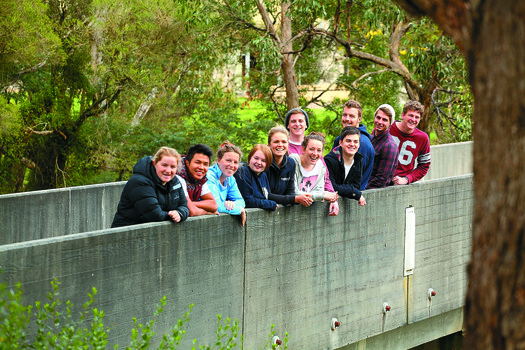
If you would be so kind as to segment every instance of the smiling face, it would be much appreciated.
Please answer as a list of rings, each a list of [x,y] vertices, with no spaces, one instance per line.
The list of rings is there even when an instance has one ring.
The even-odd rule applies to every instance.
[[[233,175],[237,170],[239,166],[240,157],[238,153],[234,152],[226,152],[217,162],[217,164],[224,176],[229,177]]]
[[[374,124],[376,133],[381,134],[387,131],[390,126],[390,117],[384,112],[380,109],[378,109],[374,119]]]
[[[288,128],[290,131],[291,135],[292,135],[299,137],[305,136],[304,135],[306,128],[306,122],[305,117],[302,113],[298,112],[299,113],[292,114],[290,117],[289,121]]]
[[[360,117],[359,116],[359,110],[356,108],[350,108],[345,106],[343,109],[342,120],[341,118],[342,126],[343,128],[349,126],[359,127],[359,123],[360,123],[362,118]]]
[[[345,154],[349,156],[353,156],[358,151],[360,144],[360,135],[354,134],[349,134],[351,135],[347,135],[344,139],[340,141],[340,145],[343,152]]]
[[[288,138],[286,134],[279,132],[278,132],[274,134],[273,135],[270,141],[269,146],[275,158],[282,158],[287,153],[288,149]]]
[[[301,155],[302,164],[303,163],[311,165],[315,165],[316,163],[322,155],[323,149],[323,144],[321,141],[315,140],[309,140],[306,146],[306,148],[303,148],[303,155]]]
[[[176,173],[178,165],[178,160],[176,157],[168,156],[164,156],[157,162],[153,161],[153,164],[156,170],[156,174],[161,181],[163,185],[172,180]]]
[[[248,165],[250,169],[258,175],[264,171],[266,167],[267,161],[265,155],[262,151],[258,150],[252,156],[248,161]]]
[[[210,161],[209,157],[201,153],[195,153],[193,157],[189,163],[186,159],[185,161],[187,169],[193,178],[198,181],[205,177],[210,165]]]
[[[407,110],[406,113],[402,113],[401,118],[402,116],[402,119],[400,125],[400,130],[405,133],[409,134],[413,133],[416,128],[420,122],[421,116],[419,112],[411,110]]]

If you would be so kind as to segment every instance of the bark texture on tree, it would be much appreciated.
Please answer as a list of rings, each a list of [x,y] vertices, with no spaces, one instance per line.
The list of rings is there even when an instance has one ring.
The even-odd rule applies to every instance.
[[[297,81],[294,64],[294,55],[287,52],[293,52],[292,41],[292,31],[291,20],[288,15],[291,4],[290,2],[283,2],[281,8],[281,29],[282,43],[281,52],[284,53],[282,59],[282,64],[283,80],[285,85],[287,106],[288,110],[299,107],[299,99]]]
[[[294,58],[293,49],[292,26],[289,11],[291,5],[291,1],[283,1],[281,5],[281,38],[278,34],[262,1],[261,0],[257,0],[256,3],[258,10],[265,25],[266,30],[270,35],[283,55],[281,61],[281,67],[285,86],[286,100],[288,110],[294,108],[299,107],[299,98]]]
[[[525,116],[525,1],[519,0],[502,1],[498,0],[468,1],[411,0],[398,2],[405,8],[430,15],[457,43],[467,58],[475,103],[474,122],[474,179],[475,199],[471,261],[468,269],[469,281],[465,310],[466,340],[465,349],[525,349]]]

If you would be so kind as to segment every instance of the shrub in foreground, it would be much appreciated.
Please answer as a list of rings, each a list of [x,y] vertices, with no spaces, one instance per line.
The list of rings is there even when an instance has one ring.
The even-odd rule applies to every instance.
[[[103,325],[104,312],[93,306],[97,292],[96,287],[88,294],[89,300],[83,304],[83,309],[76,318],[72,313],[73,304],[69,300],[64,303],[59,299],[59,283],[56,279],[51,282],[52,290],[47,296],[48,300],[44,303],[38,301],[33,305],[23,305],[22,300],[22,293],[20,283],[13,289],[7,289],[5,284],[0,284],[0,349],[107,349],[109,329]],[[162,334],[159,342],[157,340],[154,326],[167,303],[165,295],[157,307],[153,319],[144,324],[139,323],[134,317],[130,343],[124,349],[150,349],[153,343],[159,343],[156,349],[176,349],[182,340],[185,333],[185,326],[188,325],[193,304],[189,306],[189,311],[184,314],[171,329],[169,333]],[[199,345],[197,339],[193,340],[192,349],[211,350],[242,349],[242,336],[239,337],[239,321],[228,318],[222,319],[221,315],[217,315],[217,323],[216,340],[213,345]],[[272,339],[275,334],[274,325],[272,325],[268,339],[265,344],[264,349],[275,349],[279,346],[272,343]],[[287,334],[280,348],[287,349]],[[30,331],[32,322],[34,322],[36,331]],[[114,349],[118,349],[120,345],[115,345]]]

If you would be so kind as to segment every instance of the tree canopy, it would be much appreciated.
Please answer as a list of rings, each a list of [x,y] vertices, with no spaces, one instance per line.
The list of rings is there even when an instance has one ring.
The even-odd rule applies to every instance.
[[[434,131],[441,132],[442,141],[456,141],[469,139],[471,127],[469,116],[472,104],[464,60],[452,41],[435,25],[428,19],[415,19],[410,17],[393,2],[381,0],[359,0],[347,2],[322,0],[314,1],[295,1],[277,0],[246,3],[229,0],[208,0],[208,4],[224,19],[224,29],[228,29],[243,49],[255,57],[255,69],[258,75],[250,73],[250,85],[252,89],[262,93],[274,103],[276,113],[282,116],[286,110],[300,105],[306,107],[316,103],[335,111],[341,109],[339,100],[333,105],[324,104],[320,97],[306,98],[306,88],[301,91],[301,86],[316,84],[321,81],[327,82],[330,89],[346,89],[351,97],[358,99],[373,112],[380,103],[388,103],[399,107],[400,96],[422,102],[427,109],[421,127],[428,132]],[[276,93],[281,85],[286,90],[286,100],[279,99]]]
[[[427,131],[435,133],[437,142],[469,140],[471,97],[463,61],[452,41],[427,19],[413,19],[391,2],[385,0],[327,1],[258,1],[250,3],[227,0],[203,0],[192,2],[180,0],[139,1],[93,0],[64,1],[54,0],[7,0],[0,12],[0,78],[2,88],[0,98],[0,192],[7,193],[127,179],[137,158],[152,153],[162,145],[172,145],[183,153],[192,143],[203,142],[215,147],[227,139],[247,149],[257,142],[264,142],[264,135],[275,122],[282,122],[287,109],[297,106],[306,107],[311,115],[312,128],[333,135],[338,133],[342,99],[323,100],[328,90],[346,91],[349,98],[358,99],[365,107],[364,121],[371,128],[372,114],[378,104],[390,103],[399,111],[403,100],[412,98],[424,101],[429,112]],[[239,114],[240,102],[238,94],[247,90],[249,99],[257,98],[265,110],[254,118],[242,118]],[[320,83],[329,87],[312,95],[311,90]],[[238,65],[245,67],[242,74],[235,72]]]

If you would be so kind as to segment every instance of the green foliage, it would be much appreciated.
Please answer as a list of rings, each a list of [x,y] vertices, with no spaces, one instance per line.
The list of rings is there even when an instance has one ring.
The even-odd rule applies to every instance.
[[[5,193],[124,180],[128,178],[137,159],[154,153],[160,146],[168,145],[184,153],[191,144],[203,142],[216,149],[226,138],[249,152],[254,143],[265,142],[267,130],[277,122],[282,123],[288,107],[284,97],[282,57],[292,54],[299,93],[297,104],[309,111],[313,130],[326,132],[329,140],[340,132],[340,114],[345,99],[332,99],[328,93],[311,96],[312,87],[322,83],[347,92],[348,97],[360,101],[364,108],[363,121],[371,131],[373,114],[378,104],[391,103],[400,116],[402,102],[408,99],[406,79],[372,59],[360,59],[351,53],[356,51],[385,60],[392,60],[390,51],[394,29],[401,20],[410,24],[395,52],[432,114],[425,118],[425,131],[435,134],[435,143],[471,140],[472,98],[464,60],[452,42],[428,19],[411,19],[391,0],[357,0],[343,4],[324,0],[290,1],[287,16],[291,20],[292,53],[282,51],[288,42],[279,41],[283,0],[262,0],[276,33],[267,31],[255,3],[232,0],[133,0],[125,2],[114,0],[81,0],[70,2],[55,0],[6,0],[0,11],[0,81],[2,85],[0,103],[0,193]],[[261,107],[257,115],[243,116],[247,106],[240,106],[238,94],[247,90]],[[250,56],[249,75],[240,75],[230,66],[243,64],[247,52]],[[436,87],[451,92],[430,103],[430,96]]]
[[[77,316],[73,315],[73,305],[70,301],[62,302],[59,298],[59,283],[56,279],[51,282],[52,291],[48,295],[48,300],[44,303],[38,301],[33,305],[23,305],[21,285],[17,284],[14,290],[6,288],[6,283],[0,283],[0,349],[106,349],[109,330],[103,325],[104,312],[94,307],[97,290],[93,288],[92,293],[88,293],[89,300],[83,304],[83,310]],[[176,323],[169,332],[162,335],[159,342],[154,327],[163,311],[166,304],[166,296],[163,296],[151,320],[143,324],[134,317],[130,343],[125,348],[130,350],[147,349],[151,348],[153,342],[158,343],[157,349],[177,349],[185,334],[185,328],[189,322],[193,304],[189,305],[189,310]],[[239,343],[239,321],[228,318],[222,319],[221,315],[217,315],[217,321],[216,342],[211,345],[199,345],[195,338],[191,349],[208,350],[223,350],[242,349],[242,336]],[[272,324],[270,334],[264,348],[277,348],[270,344],[271,339],[276,333]],[[287,332],[281,349],[287,349]],[[34,316],[35,331],[31,331],[32,316]],[[115,345],[115,350],[120,346]]]
[[[343,101],[328,98],[324,100],[308,97],[309,86],[323,82],[330,83],[332,87],[347,88],[349,98],[357,99],[364,107],[364,122],[371,130],[374,108],[383,103],[391,103],[400,115],[402,103],[408,99],[406,88],[411,83],[410,97],[415,95],[431,109],[430,96],[435,87],[464,92],[458,95],[450,110],[458,114],[449,114],[448,118],[443,119],[434,111],[428,122],[421,125],[427,132],[435,132],[438,140],[463,140],[470,137],[469,123],[464,121],[470,118],[469,92],[464,61],[456,47],[429,19],[410,19],[393,1],[377,0],[361,0],[340,4],[335,1],[293,1],[285,15],[291,21],[294,68],[300,93],[298,104],[304,108],[312,102],[335,114],[329,121],[324,120],[316,126],[331,134],[339,131],[339,120]],[[258,17],[253,15],[256,8],[255,4],[232,1],[209,0],[205,3],[220,14],[227,25],[220,27],[226,32],[229,28],[233,40],[237,39],[244,52],[249,51],[252,58],[249,80],[251,94],[261,93],[275,114],[270,118],[277,121],[287,108],[283,96],[275,93],[280,88],[284,88],[281,78],[283,67],[278,59],[284,54],[282,48],[284,44],[280,24],[284,1],[262,1],[281,41],[268,31]],[[402,36],[398,47],[392,47],[394,31],[398,24],[408,23],[407,31]],[[395,61],[397,69],[403,69],[403,74],[384,65],[384,61]],[[352,50],[361,51],[363,58],[359,58]],[[343,46],[344,41],[349,44],[350,50]],[[237,35],[242,30],[243,36]]]
[[[61,56],[59,46],[60,44],[58,36],[52,31],[52,24],[45,15],[47,7],[44,3],[31,0],[4,0],[0,9],[0,85],[3,91],[6,86],[16,84],[17,76],[21,71],[28,70],[37,65],[45,61],[61,61]]]
[[[0,343],[4,349],[5,348],[4,344],[10,346],[14,349],[23,348],[23,346],[26,342],[26,335],[25,330],[29,323],[31,312],[31,306],[27,307],[20,303],[22,298],[20,284],[18,284],[15,290],[6,290],[6,284],[0,284],[0,319],[2,320],[0,324]]]
[[[78,315],[78,319],[72,315],[73,304],[68,301],[64,304],[58,297],[59,283],[55,280],[51,282],[52,290],[48,296],[48,301],[44,304],[38,301],[33,305],[26,306],[22,302],[22,294],[20,284],[13,290],[7,290],[5,284],[0,284],[0,317],[3,321],[0,325],[0,344],[2,348],[19,349],[74,349],[81,348],[104,349],[107,344],[107,333],[109,329],[104,328],[103,323],[104,313],[96,308],[92,307],[97,290],[93,288],[92,293],[88,294],[89,299],[83,306],[83,311]],[[35,312],[36,335],[29,334],[29,329],[33,308]],[[86,317],[91,319],[88,326]]]
[[[136,318],[133,318],[133,325],[130,344],[125,349],[146,349],[150,347],[155,335],[153,328],[158,319],[159,315],[164,311],[164,307],[166,304],[166,296],[163,296],[160,304],[154,314],[154,318],[144,325],[138,322]],[[178,320],[176,325],[171,330],[171,334],[164,334],[160,343],[157,349],[175,349],[177,345],[181,342],[185,333],[184,324],[189,322],[190,320],[189,316],[193,307],[193,304],[191,304],[188,312],[185,313],[183,318]],[[114,347],[117,349],[118,345]]]
[[[9,137],[3,138],[0,145],[0,174],[11,174],[1,179],[0,193],[4,193],[51,188],[122,179],[131,168],[138,157],[153,153],[162,145],[168,145],[184,150],[197,139],[190,139],[182,128],[190,128],[194,125],[188,119],[206,119],[206,104],[211,106],[213,117],[229,115],[236,104],[227,93],[211,78],[214,70],[224,61],[223,53],[215,48],[216,34],[205,22],[195,21],[195,15],[202,6],[199,2],[188,2],[165,0],[130,1],[125,3],[111,0],[81,0],[64,4],[59,1],[35,1],[32,13],[26,0],[19,4],[24,9],[19,18],[12,15],[17,7],[15,1],[9,0],[12,11],[0,11],[0,31],[5,27],[13,32],[3,32],[13,45],[27,45],[27,56],[18,57],[19,47],[0,52],[2,63],[4,83],[15,81],[16,87],[5,89],[0,105],[2,111],[9,110],[9,116],[0,118],[0,130],[9,130]],[[21,29],[42,34],[51,39],[31,42],[15,41],[17,37],[34,37]],[[240,122],[236,116],[222,124],[227,127]],[[15,19],[20,23],[18,32],[11,30]],[[148,113],[136,113],[145,106]],[[29,64],[44,63],[33,68]],[[34,17],[37,21],[23,20]]]
[[[271,324],[270,331],[268,338],[265,344],[265,348],[276,349],[279,347],[278,344],[273,343],[273,339],[276,334],[275,328],[275,324]],[[287,346],[288,340],[288,334],[289,333],[285,332],[285,336],[282,342],[281,348],[283,349],[287,349],[289,347]]]
[[[223,320],[221,315],[217,314],[217,321],[216,342],[212,345],[198,345],[197,341],[198,340],[194,339],[192,349],[207,350],[213,350],[215,349],[220,350],[225,349],[229,350],[238,348],[242,350],[242,340],[240,345],[237,343],[239,327],[238,321],[236,319],[232,321],[229,317]]]

